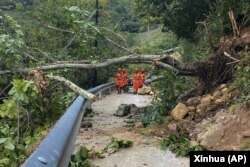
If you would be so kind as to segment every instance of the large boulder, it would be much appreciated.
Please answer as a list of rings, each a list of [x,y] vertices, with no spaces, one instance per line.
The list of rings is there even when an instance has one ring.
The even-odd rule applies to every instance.
[[[128,116],[130,114],[134,115],[133,116],[137,114],[139,109],[138,108],[135,104],[121,104],[118,108],[115,114],[113,115],[120,117]]]
[[[209,93],[208,95],[202,98],[199,105],[197,105],[197,109],[196,112],[201,112],[206,111],[207,108],[211,105],[213,97],[212,99],[212,97]]]
[[[130,114],[130,112],[131,106],[126,104],[121,104],[118,108],[115,114],[114,115],[119,117],[128,116],[126,115]]]
[[[201,138],[200,136],[201,140],[201,145],[202,145],[209,149],[209,148],[213,148],[222,138],[224,134],[224,129],[223,124],[219,123],[220,124],[216,124],[209,129]]]
[[[181,120],[185,117],[189,110],[188,109],[186,105],[182,103],[178,103],[176,107],[172,110],[171,115],[175,120]]]

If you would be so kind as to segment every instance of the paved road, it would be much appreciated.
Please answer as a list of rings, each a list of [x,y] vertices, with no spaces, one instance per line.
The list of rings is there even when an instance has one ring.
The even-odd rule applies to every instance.
[[[93,148],[96,150],[100,150],[106,146],[110,141],[112,137],[116,137],[122,139],[132,140],[134,142],[134,146],[130,148],[118,150],[116,153],[110,155],[103,159],[97,159],[92,161],[94,165],[102,167],[169,167],[185,167],[189,166],[189,162],[187,158],[176,158],[175,155],[168,151],[163,151],[158,148],[158,139],[153,137],[147,137],[135,131],[123,126],[124,124],[124,118],[115,117],[113,115],[117,109],[120,104],[134,104],[141,107],[150,104],[152,97],[147,95],[119,94],[114,93],[105,97],[101,100],[96,102],[92,105],[94,112],[100,113],[89,120],[93,123],[93,127],[88,129],[81,129],[76,141],[76,149],[83,144],[89,148]]]

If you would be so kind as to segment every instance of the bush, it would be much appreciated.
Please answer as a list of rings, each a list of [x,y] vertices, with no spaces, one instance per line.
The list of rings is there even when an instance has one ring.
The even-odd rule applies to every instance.
[[[240,93],[240,100],[249,100],[250,98],[250,79],[250,57],[249,53],[245,52],[243,55],[243,57],[239,64],[238,64],[234,73],[234,81],[232,85],[232,89],[238,89]]]
[[[153,104],[145,108],[143,108],[139,110],[140,116],[140,120],[144,125],[148,125],[154,123],[161,124],[165,121],[166,117],[166,116],[163,111],[162,106],[160,102],[154,101]]]
[[[202,146],[198,144],[194,145],[191,145],[190,141],[186,138],[184,136],[178,135],[170,135],[170,136],[163,138],[160,142],[160,146],[162,150],[169,148],[169,150],[176,154],[176,156],[185,156],[189,155],[189,152],[192,151],[202,151],[206,149]]]

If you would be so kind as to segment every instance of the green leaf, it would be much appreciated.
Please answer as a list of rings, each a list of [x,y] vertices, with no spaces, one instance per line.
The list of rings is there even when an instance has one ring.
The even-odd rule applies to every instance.
[[[15,147],[11,141],[11,140],[9,137],[4,143],[4,148],[8,149],[9,150],[14,150],[15,148]]]
[[[4,164],[5,165],[9,164],[9,161],[11,161],[7,158],[2,158],[4,159],[0,159],[0,164]]]
[[[71,6],[68,10],[72,12],[81,12],[80,8],[77,6]]]
[[[0,138],[0,144],[4,143],[7,139],[8,138]]]
[[[87,160],[88,154],[88,149],[85,147],[81,147],[79,154],[80,154],[81,159],[85,160],[86,158]]]

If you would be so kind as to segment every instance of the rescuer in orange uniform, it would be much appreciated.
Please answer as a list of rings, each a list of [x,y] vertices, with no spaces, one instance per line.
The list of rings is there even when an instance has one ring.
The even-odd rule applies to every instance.
[[[118,93],[121,93],[121,91],[124,86],[124,82],[121,68],[118,68],[116,73],[115,78],[116,87],[118,91]]]
[[[145,79],[145,70],[143,68],[140,73],[140,88],[143,87]]]
[[[125,93],[127,91],[125,90],[127,85],[128,85],[128,82],[129,76],[127,72],[124,67],[121,68],[122,71],[123,83],[124,81],[123,85],[123,89]]]
[[[140,88],[141,78],[138,68],[135,68],[133,79],[133,88],[134,94],[136,94],[138,90],[139,86]]]

